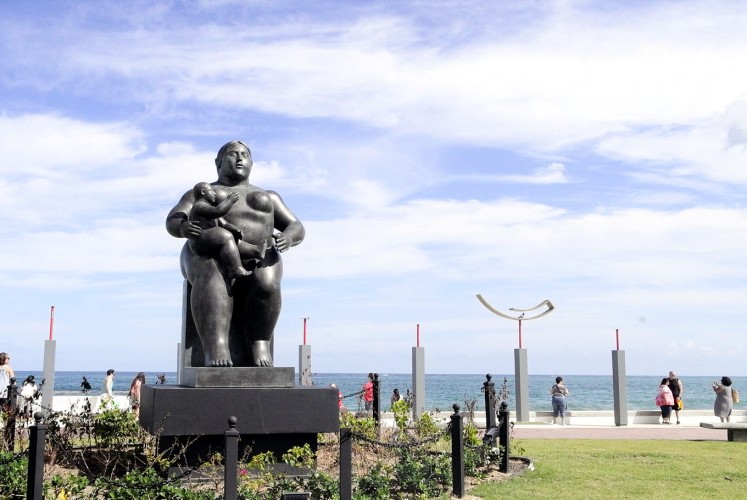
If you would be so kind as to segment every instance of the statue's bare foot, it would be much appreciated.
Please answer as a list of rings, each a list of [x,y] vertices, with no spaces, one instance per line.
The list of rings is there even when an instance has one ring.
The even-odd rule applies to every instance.
[[[228,348],[221,343],[217,347],[205,353],[205,365],[212,367],[232,367],[233,365]]]
[[[272,354],[270,350],[270,341],[255,341],[250,343],[252,358],[252,362],[253,366],[264,367],[272,367],[273,363]]]
[[[233,272],[231,277],[234,278],[241,278],[250,276],[252,273],[244,268],[243,267],[239,267]]]

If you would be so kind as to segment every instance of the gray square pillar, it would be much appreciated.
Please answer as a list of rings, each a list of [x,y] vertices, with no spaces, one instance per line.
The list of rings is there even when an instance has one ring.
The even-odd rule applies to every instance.
[[[527,350],[522,348],[514,350],[515,374],[516,417],[516,420],[520,422],[529,422],[529,388],[527,356]]]
[[[424,356],[424,347],[412,347],[412,375],[413,399],[413,415],[417,420],[425,410],[425,379]]]
[[[613,385],[614,420],[616,426],[627,426],[627,398],[626,375],[625,354],[625,350],[612,350]]]
[[[42,401],[41,403],[45,413],[52,410],[55,385],[55,369],[56,347],[56,340],[46,340],[44,348],[44,358],[43,371],[44,385],[42,391]]]
[[[307,344],[299,345],[298,379],[299,385],[309,386],[312,385],[311,356],[311,346]]]

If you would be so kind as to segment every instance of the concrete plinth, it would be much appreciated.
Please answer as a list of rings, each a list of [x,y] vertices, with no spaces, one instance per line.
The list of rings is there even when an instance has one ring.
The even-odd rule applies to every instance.
[[[140,423],[149,433],[160,436],[159,445],[162,451],[174,450],[179,455],[174,458],[183,465],[194,465],[207,458],[211,452],[218,451],[222,453],[224,433],[228,427],[228,418],[235,415],[240,435],[240,456],[250,449],[249,456],[266,451],[272,451],[278,459],[291,447],[309,444],[314,452],[317,447],[317,433],[339,432],[338,389],[303,386],[287,388],[217,387],[212,388],[163,385],[142,386],[141,393]],[[182,451],[179,446],[189,444],[187,450]]]
[[[516,409],[517,421],[529,421],[529,382],[527,356],[527,350],[522,348],[514,349],[515,375],[515,387]]]
[[[220,387],[226,388],[233,387],[292,388],[294,384],[294,368],[288,367],[183,367],[181,371],[180,384],[187,387],[202,388],[209,387],[213,388]]]
[[[627,415],[627,397],[626,374],[625,351],[619,350],[612,350],[612,357],[613,383],[613,403],[616,426],[624,426],[628,424]]]

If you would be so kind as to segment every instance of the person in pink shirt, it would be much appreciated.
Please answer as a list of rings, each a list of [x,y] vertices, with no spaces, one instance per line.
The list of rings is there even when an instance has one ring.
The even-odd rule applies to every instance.
[[[364,406],[366,411],[370,411],[372,409],[372,405],[374,397],[373,390],[373,383],[374,377],[373,373],[369,373],[367,382],[363,386],[363,394]]]

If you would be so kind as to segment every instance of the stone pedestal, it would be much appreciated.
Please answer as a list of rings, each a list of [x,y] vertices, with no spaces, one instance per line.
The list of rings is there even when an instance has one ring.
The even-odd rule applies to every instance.
[[[294,388],[294,368],[288,367],[182,367],[180,385],[195,388],[204,387],[221,388],[237,387],[272,388]]]
[[[141,393],[140,423],[149,433],[160,436],[159,447],[161,451],[174,451],[173,458],[181,465],[194,465],[204,460],[214,451],[223,452],[224,433],[228,427],[228,418],[234,415],[237,419],[237,428],[241,434],[239,456],[250,450],[248,456],[271,450],[278,460],[291,447],[309,444],[314,452],[317,447],[317,433],[339,432],[338,389],[303,386],[287,388],[257,387],[193,387],[162,385],[142,386]],[[180,445],[188,445],[186,450],[181,450]]]

